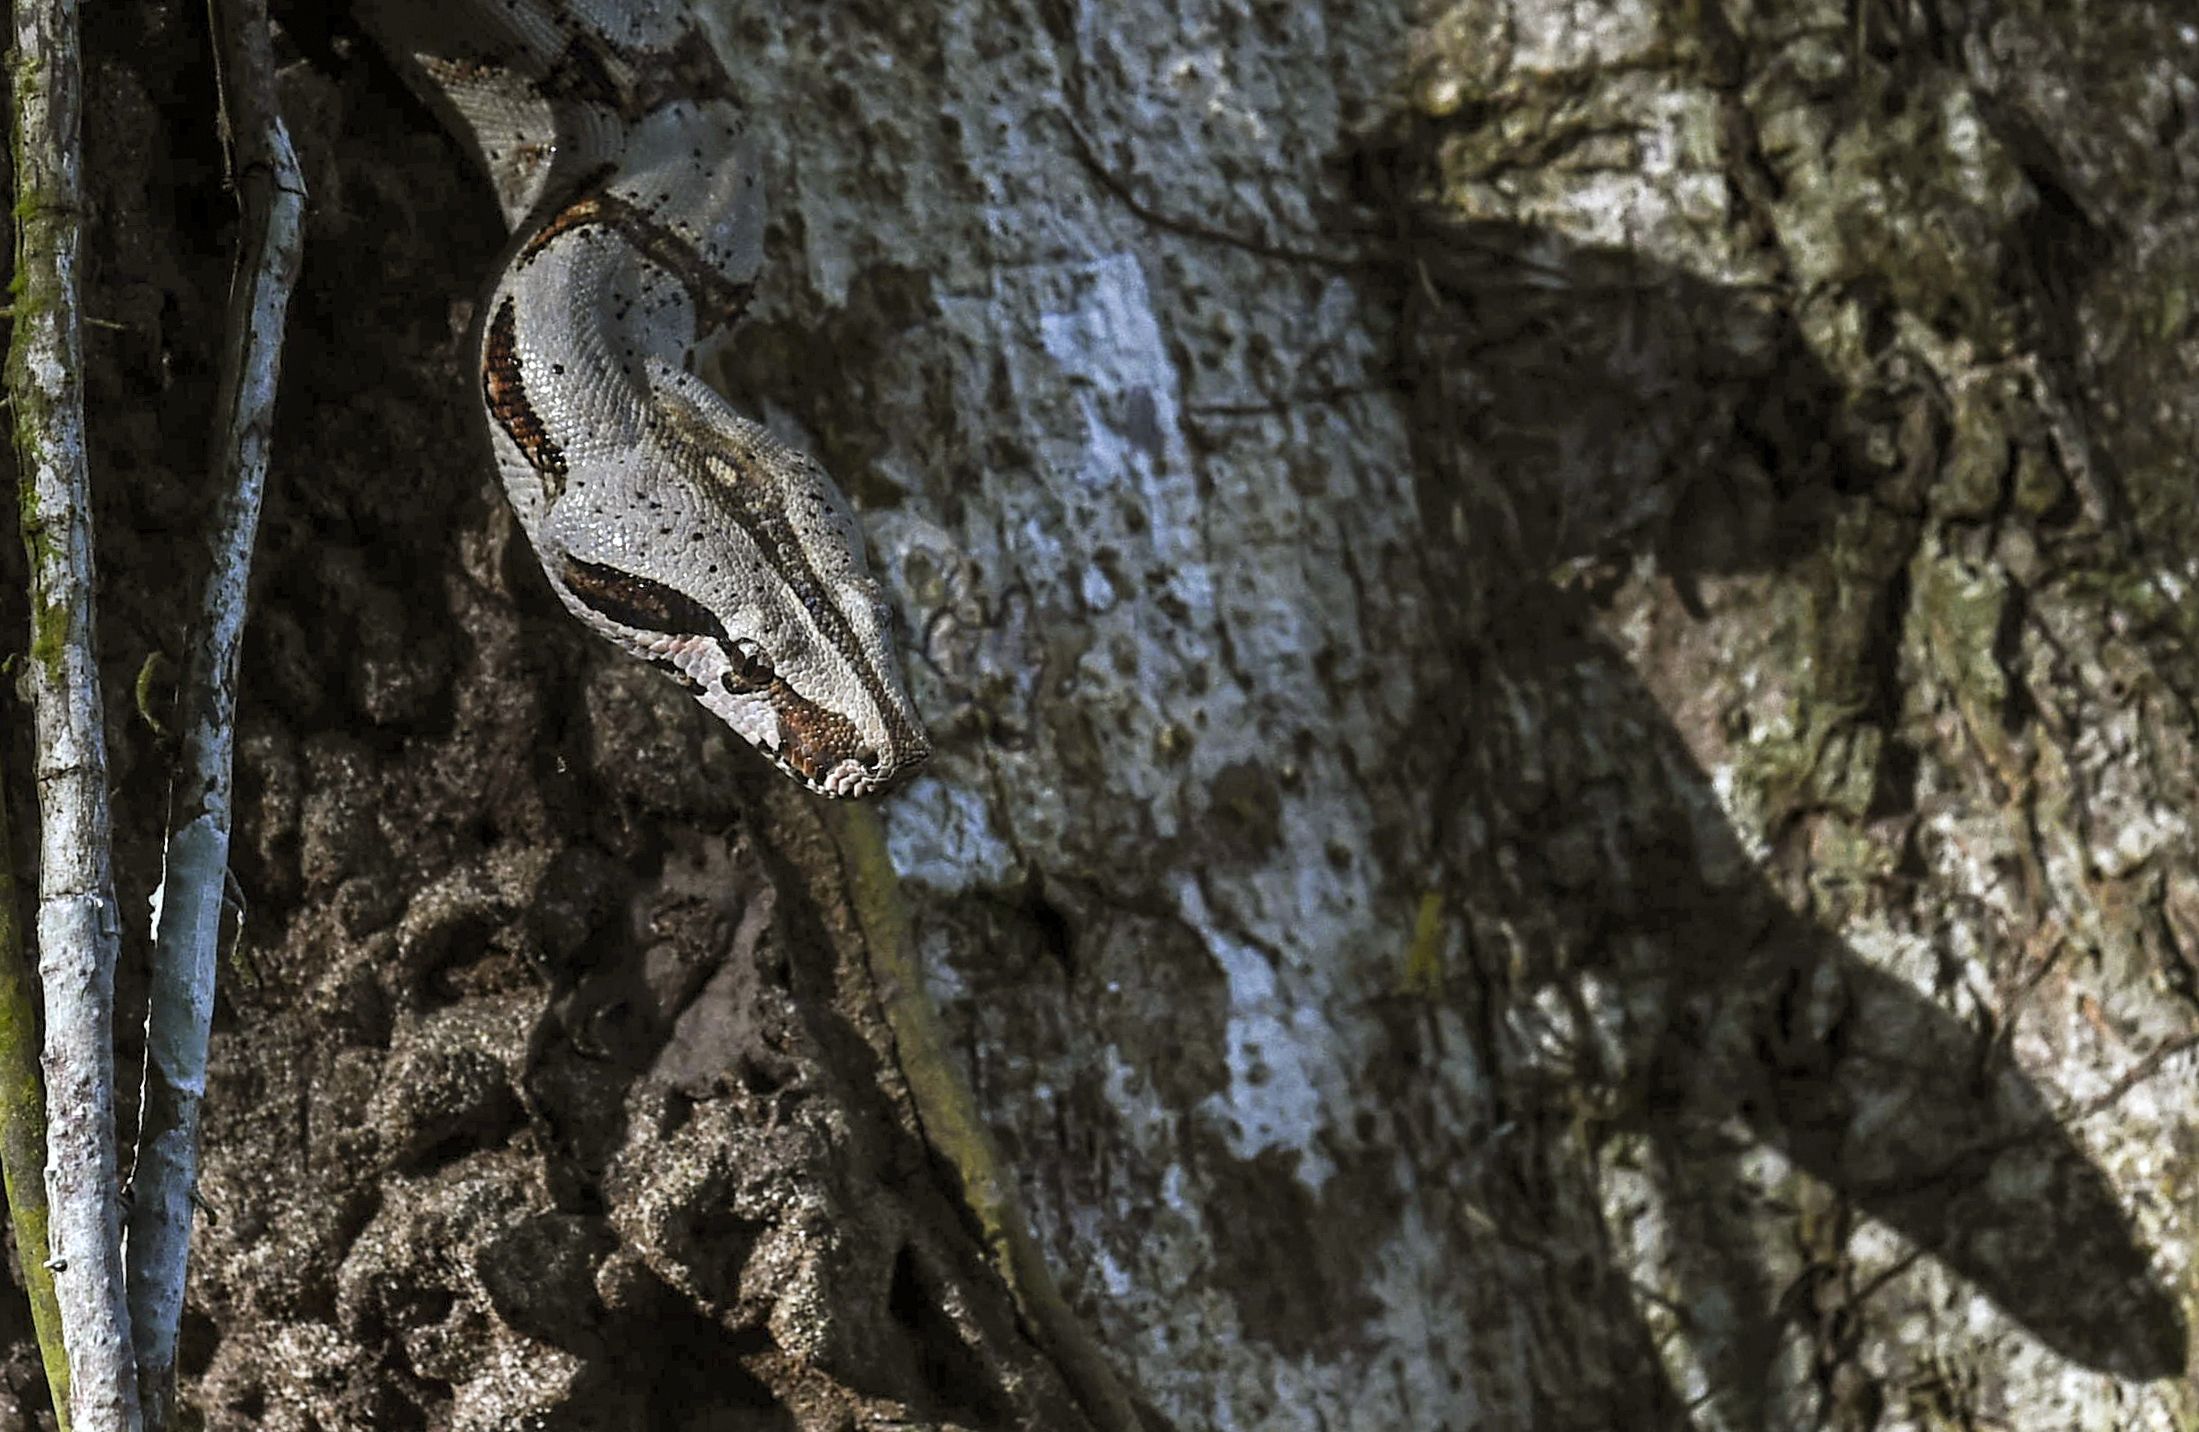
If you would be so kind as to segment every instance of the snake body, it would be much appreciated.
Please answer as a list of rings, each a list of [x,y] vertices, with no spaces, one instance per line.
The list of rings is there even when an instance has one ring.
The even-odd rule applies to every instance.
[[[857,796],[881,789],[930,753],[893,646],[891,618],[848,502],[820,465],[737,413],[693,371],[742,314],[762,259],[763,210],[758,173],[723,66],[691,15],[676,0],[360,0],[360,16],[488,173],[513,239],[481,305],[474,348],[481,407],[501,484],[558,598],[584,624],[677,678],[702,704],[788,774],[826,796]]]

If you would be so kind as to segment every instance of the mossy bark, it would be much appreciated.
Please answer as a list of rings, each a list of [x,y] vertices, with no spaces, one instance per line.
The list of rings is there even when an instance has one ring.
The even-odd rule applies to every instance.
[[[39,1070],[40,1047],[34,953],[23,937],[11,857],[0,863],[0,1167],[19,1268],[28,1300],[47,1389],[54,1403],[59,1432],[66,1432],[69,1370],[52,1270],[44,1173],[46,1155],[44,1093]],[[4,804],[0,802],[0,852],[12,851]]]
[[[16,5],[9,65],[14,186],[14,311],[6,377],[32,623],[24,690],[33,728],[33,770],[40,814],[35,932],[43,1002],[47,1236],[69,1367],[69,1420],[82,1432],[126,1432],[139,1424],[122,1277],[114,1091],[114,987],[119,930],[112,875],[105,736],[94,637],[93,562],[81,336],[83,200],[80,127],[83,81],[76,6],[68,0]]]

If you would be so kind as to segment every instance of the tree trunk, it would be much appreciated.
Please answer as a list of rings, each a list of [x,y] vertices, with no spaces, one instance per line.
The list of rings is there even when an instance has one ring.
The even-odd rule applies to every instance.
[[[2199,877],[2193,874],[2199,558],[2199,37],[2180,6],[2001,0],[1467,0],[1451,4],[720,2],[709,12],[769,163],[768,269],[723,385],[822,458],[865,508],[941,754],[882,814],[944,1035],[1062,1289],[1151,1429],[2169,1428],[2187,1425],[2199,1114]],[[618,658],[562,615],[491,487],[462,345],[501,235],[487,188],[339,9],[289,11],[287,97],[315,197],[244,666],[236,877],[249,905],[218,1016],[184,1385],[213,1429],[1115,1427],[1091,1372],[999,1274],[965,1193],[987,1170],[941,1142],[899,1026],[830,821],[658,674]],[[169,753],[120,697],[196,586],[171,560],[197,522],[229,228],[197,10],[86,13],[93,254],[88,344],[121,882],[138,964]]]

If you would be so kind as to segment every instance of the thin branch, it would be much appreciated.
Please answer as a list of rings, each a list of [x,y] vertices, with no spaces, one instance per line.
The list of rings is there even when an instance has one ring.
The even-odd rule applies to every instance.
[[[906,907],[875,810],[852,802],[835,802],[825,814],[843,863],[849,897],[867,948],[872,976],[925,1139],[958,1174],[964,1199],[986,1237],[987,1250],[1028,1325],[1080,1400],[1093,1423],[1107,1432],[1139,1432],[1143,1425],[1134,1403],[1105,1356],[1065,1301],[1028,1227],[1015,1193],[1014,1178],[1001,1160],[970,1091],[951,1056],[925,986]]]
[[[83,406],[78,261],[82,212],[80,161],[81,70],[75,0],[15,0],[11,86],[16,164],[16,259],[13,330],[6,372],[20,482],[20,518],[28,557],[32,630],[26,684],[33,711],[40,827],[40,891],[36,927],[46,1017],[45,1066],[49,1124],[46,1176],[56,1288],[71,1374],[71,1411],[76,1432],[135,1432],[140,1422],[121,1253],[113,1091],[113,982],[120,926],[112,885],[104,728],[94,644],[92,531]]]
[[[148,1430],[162,1432],[174,1422],[177,1352],[198,1169],[198,1142],[232,823],[233,730],[237,657],[247,613],[249,575],[269,457],[285,315],[300,264],[305,187],[277,102],[266,0],[209,0],[221,94],[242,218],[242,242],[232,283],[213,461],[217,495],[209,526],[211,561],[177,713],[182,738],[181,761],[170,791],[164,878],[158,902],[147,1021],[146,1062],[129,1234],[129,1298]]]
[[[39,1066],[35,983],[20,926],[5,802],[0,799],[0,1168],[28,1301],[60,1432],[68,1432],[69,1373],[48,1239],[49,1212],[43,1178],[47,1147],[44,1102]]]

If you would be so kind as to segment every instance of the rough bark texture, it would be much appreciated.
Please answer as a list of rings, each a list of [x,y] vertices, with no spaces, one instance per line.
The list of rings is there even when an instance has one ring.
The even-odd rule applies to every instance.
[[[16,463],[29,619],[21,689],[36,752],[32,768],[39,810],[35,934],[44,1016],[41,1067],[48,1100],[45,1177],[50,1259],[68,1363],[68,1419],[82,1432],[137,1432],[140,1422],[121,1255],[112,1029],[120,926],[113,879],[108,769],[95,625],[93,536],[81,333],[85,292],[79,275],[85,213],[80,125],[85,86],[74,0],[28,0],[13,6],[9,71],[15,233],[5,397]]]
[[[201,1120],[233,834],[236,682],[272,438],[288,306],[302,260],[305,192],[297,158],[281,116],[266,0],[215,0],[209,5],[230,180],[238,195],[241,227],[226,316],[210,468],[216,490],[207,531],[208,569],[175,702],[178,755],[170,796],[147,982],[144,1069],[126,1240],[132,1330],[148,1432],[168,1432],[178,1403],[177,1366],[198,1180]]]
[[[1486,0],[1458,4],[735,3],[716,13],[773,168],[772,266],[727,383],[853,487],[904,610],[942,756],[884,817],[948,1033],[1065,1288],[1155,1425],[1198,1430],[2189,1426],[2199,931],[2193,864],[2199,554],[2199,31],[2170,3]],[[237,873],[251,910],[217,1021],[202,1236],[184,1363],[212,1428],[1079,1426],[915,1122],[825,825],[667,682],[595,646],[558,612],[492,495],[469,422],[462,333],[499,238],[487,191],[341,16],[295,8],[290,101],[316,202],[244,667]],[[175,534],[193,530],[229,213],[216,191],[208,74],[189,23],[92,17],[96,249],[91,350],[109,683],[179,636]],[[124,890],[149,889],[165,756],[139,725],[115,731]]]

